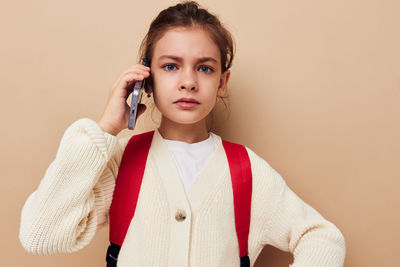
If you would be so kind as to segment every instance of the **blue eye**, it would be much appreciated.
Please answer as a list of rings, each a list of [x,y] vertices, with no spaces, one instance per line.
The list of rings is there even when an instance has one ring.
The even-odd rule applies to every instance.
[[[205,73],[209,73],[213,71],[210,67],[206,66],[202,66],[198,69],[201,69],[199,70]]]
[[[172,71],[176,69],[176,66],[172,64],[168,64],[163,67],[163,68],[168,71]]]

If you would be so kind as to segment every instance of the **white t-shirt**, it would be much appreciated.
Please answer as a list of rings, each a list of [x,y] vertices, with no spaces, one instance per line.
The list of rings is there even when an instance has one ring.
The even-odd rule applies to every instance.
[[[187,192],[194,181],[207,162],[210,157],[215,151],[220,141],[220,137],[214,134],[215,133],[210,133],[208,139],[195,143],[190,144],[182,141],[164,139],[171,154],[177,168],[186,192]]]

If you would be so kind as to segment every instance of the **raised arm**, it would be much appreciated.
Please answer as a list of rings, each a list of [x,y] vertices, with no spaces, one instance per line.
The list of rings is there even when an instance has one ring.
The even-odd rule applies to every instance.
[[[30,253],[40,255],[47,255],[57,253],[68,253],[76,251],[87,245],[93,237],[98,226],[106,222],[114,188],[115,181],[123,151],[128,139],[120,139],[103,131],[97,122],[87,118],[83,118],[75,122],[65,131],[55,158],[46,171],[37,189],[27,199],[22,210],[19,236],[22,246]]]

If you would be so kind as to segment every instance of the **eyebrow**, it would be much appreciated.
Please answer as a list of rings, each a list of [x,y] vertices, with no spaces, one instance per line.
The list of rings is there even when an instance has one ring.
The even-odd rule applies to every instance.
[[[159,57],[159,61],[160,60],[165,58],[174,60],[180,62],[184,61],[183,60],[181,57],[170,55],[163,55]],[[211,57],[200,57],[202,58],[198,58],[197,61],[199,63],[203,63],[209,61],[217,63],[219,62],[215,59]]]

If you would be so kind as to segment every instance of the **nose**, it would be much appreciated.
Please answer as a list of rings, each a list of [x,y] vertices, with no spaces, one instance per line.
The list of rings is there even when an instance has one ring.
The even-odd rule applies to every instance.
[[[195,73],[194,75],[192,71],[187,71],[185,76],[183,78],[180,87],[180,89],[185,90],[183,89],[187,89],[193,91],[194,91],[198,89],[198,86],[195,77]]]
[[[194,84],[190,84],[186,82],[184,83],[182,83],[181,88],[182,89],[189,89],[194,91],[195,89],[196,91],[196,86]]]

